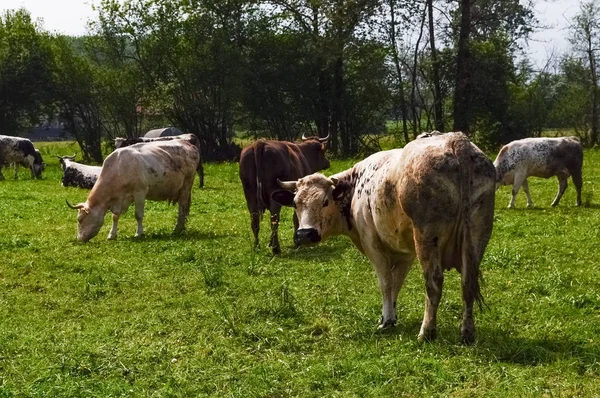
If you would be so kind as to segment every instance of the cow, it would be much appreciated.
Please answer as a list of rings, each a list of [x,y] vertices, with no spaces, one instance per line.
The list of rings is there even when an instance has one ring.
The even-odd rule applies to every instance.
[[[117,149],[139,143],[144,143],[158,141],[183,140],[188,140],[191,142],[201,151],[200,144],[198,138],[193,134],[182,134],[180,135],[172,136],[154,137],[156,138],[140,137],[126,138],[118,137],[114,139],[114,144],[116,149]],[[201,189],[204,185],[204,173],[203,166],[201,158],[198,166],[197,173],[199,177],[199,186]]]
[[[144,235],[143,222],[145,199],[179,204],[179,211],[174,233],[179,233],[184,230],[191,203],[191,193],[194,177],[200,158],[199,152],[196,146],[186,140],[173,140],[137,144],[114,151],[105,160],[97,181],[85,202],[73,206],[67,202],[68,207],[78,210],[78,240],[86,242],[96,236],[104,222],[105,215],[109,209],[113,214],[113,224],[107,239],[117,239],[117,226],[120,215],[126,211],[131,203],[135,203],[135,217],[137,221],[136,237]]]
[[[580,141],[577,137],[560,137],[558,138],[529,138],[513,141],[502,147],[494,162],[497,179],[497,188],[502,185],[512,185],[512,197],[509,203],[508,208],[514,208],[517,194],[522,185],[527,197],[527,206],[531,207],[533,203],[530,195],[527,178],[531,176],[546,178],[557,176],[559,184],[558,192],[551,206],[557,206],[568,185],[567,179],[571,176],[577,192],[576,206],[581,206],[583,151]]]
[[[259,140],[242,150],[240,157],[240,169],[239,174],[242,184],[247,205],[251,218],[251,226],[254,236],[254,248],[259,245],[259,233],[261,216],[268,208],[271,215],[271,234],[270,245],[274,254],[279,254],[281,251],[278,236],[279,217],[281,208],[280,204],[271,200],[271,193],[279,188],[276,179],[285,180],[297,179],[312,173],[329,168],[330,164],[325,155],[326,144],[330,136],[322,138],[314,137],[307,138],[303,134],[301,143],[269,140]],[[294,213],[294,228],[298,229],[298,221]]]
[[[294,181],[279,182],[282,189],[273,192],[272,199],[283,205],[295,207],[299,222],[299,229],[295,232],[294,240],[298,245],[316,244],[333,235],[347,235],[372,264],[378,279],[383,305],[378,328],[385,329],[395,325],[397,296],[410,267],[417,256],[423,270],[426,288],[426,300],[424,316],[418,337],[419,342],[436,338],[436,315],[441,296],[445,270],[455,269],[461,274],[463,307],[461,335],[463,343],[472,343],[476,337],[473,316],[473,303],[483,304],[479,281],[480,272],[479,267],[492,232],[495,194],[495,171],[492,163],[463,133],[447,133],[416,139],[400,149],[379,152],[358,163],[352,168],[329,177],[316,173]]]
[[[75,155],[70,156],[58,156],[62,171],[63,171],[62,184],[63,188],[68,186],[88,189],[92,189],[102,169],[100,166],[92,166],[74,162]]]
[[[0,135],[0,180],[5,180],[1,171],[2,167],[11,164],[15,164],[15,171],[14,178],[18,179],[18,173],[19,165],[22,165],[30,169],[32,178],[41,178],[46,166],[39,150],[35,149],[32,142],[28,139],[10,136]]]

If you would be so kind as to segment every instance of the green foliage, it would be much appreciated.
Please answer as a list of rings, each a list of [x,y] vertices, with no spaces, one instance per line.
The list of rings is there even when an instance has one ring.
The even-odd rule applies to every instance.
[[[475,313],[478,340],[474,346],[461,346],[458,330],[462,306],[458,273],[448,271],[438,317],[438,341],[420,345],[416,340],[424,304],[424,284],[418,263],[409,274],[398,299],[399,323],[389,334],[375,332],[381,304],[376,278],[368,262],[346,237],[333,238],[314,247],[293,248],[291,211],[284,209],[280,230],[283,253],[274,257],[267,245],[270,225],[263,219],[260,249],[253,251],[249,219],[235,163],[205,164],[207,187],[193,190],[188,230],[180,236],[171,235],[178,209],[163,202],[146,204],[145,237],[134,239],[136,223],[132,209],[121,218],[119,239],[107,242],[108,225],[87,245],[75,242],[76,215],[63,201],[83,201],[89,191],[60,187],[61,173],[56,159],[45,159],[49,166],[42,180],[21,179],[0,181],[0,211],[3,227],[0,231],[0,372],[0,396],[104,397],[109,396],[311,396],[595,396],[600,394],[599,336],[600,281],[597,268],[599,230],[591,227],[600,223],[600,151],[585,151],[584,192],[588,205],[576,209],[574,189],[570,185],[558,208],[549,207],[557,189],[556,179],[529,179],[535,207],[526,210],[523,192],[518,196],[517,209],[507,210],[511,188],[503,186],[498,192],[493,235],[483,260],[483,293],[489,308]],[[54,144],[40,145],[44,153],[72,154],[73,147]],[[328,175],[350,167],[354,161],[333,161]]]
[[[51,53],[49,48],[47,36],[38,30],[37,26],[31,21],[31,17],[25,9],[4,11],[0,17],[0,134],[16,135],[20,133],[27,127],[38,122],[40,117],[44,115],[48,101],[48,85],[51,80]]]

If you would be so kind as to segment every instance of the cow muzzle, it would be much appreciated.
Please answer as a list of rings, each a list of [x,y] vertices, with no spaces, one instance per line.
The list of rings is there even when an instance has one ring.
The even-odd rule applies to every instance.
[[[294,243],[297,245],[304,245],[315,244],[321,241],[321,237],[316,229],[312,228],[307,229],[299,229],[295,232],[294,237]]]

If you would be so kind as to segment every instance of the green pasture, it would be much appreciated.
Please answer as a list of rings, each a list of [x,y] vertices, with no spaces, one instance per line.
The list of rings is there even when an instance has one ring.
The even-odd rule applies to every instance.
[[[473,396],[592,397],[600,393],[600,151],[585,151],[583,208],[576,208],[572,183],[557,208],[549,207],[557,189],[556,179],[529,179],[535,208],[525,209],[525,195],[521,193],[515,210],[506,209],[511,193],[507,186],[497,192],[494,232],[482,264],[486,309],[476,311],[477,343],[467,347],[458,342],[461,304],[459,275],[448,272],[438,316],[438,340],[420,345],[416,341],[424,306],[424,281],[416,263],[400,293],[398,325],[384,334],[375,331],[382,304],[375,277],[368,262],[345,237],[336,237],[316,247],[293,249],[291,211],[285,209],[280,231],[283,253],[274,257],[266,245],[269,234],[268,216],[263,219],[260,250],[253,251],[248,215],[235,163],[205,164],[205,189],[194,185],[187,233],[172,237],[178,209],[163,202],[146,204],[145,237],[134,239],[135,221],[132,209],[121,218],[118,241],[107,241],[110,215],[99,235],[87,244],[76,243],[76,213],[64,204],[84,201],[89,191],[60,187],[61,171],[53,154],[72,154],[74,149],[57,144],[38,145],[48,165],[43,180],[32,180],[24,169],[16,182],[7,168],[0,189],[0,397],[260,397]],[[353,161],[333,161],[327,175],[348,168]]]

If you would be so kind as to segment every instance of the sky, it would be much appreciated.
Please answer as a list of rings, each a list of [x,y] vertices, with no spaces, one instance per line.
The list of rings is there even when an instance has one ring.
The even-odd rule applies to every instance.
[[[557,56],[568,49],[567,33],[568,21],[578,12],[580,0],[536,0],[535,11],[541,25],[550,27],[533,34],[529,42],[529,51],[531,58],[537,66],[543,67],[548,56],[553,53]],[[9,9],[24,8],[28,10],[34,19],[42,19],[44,28],[48,31],[72,35],[81,35],[85,33],[87,20],[94,17],[95,13],[92,9],[93,0],[2,0],[0,4],[0,12]]]

